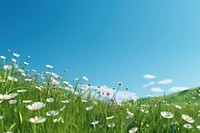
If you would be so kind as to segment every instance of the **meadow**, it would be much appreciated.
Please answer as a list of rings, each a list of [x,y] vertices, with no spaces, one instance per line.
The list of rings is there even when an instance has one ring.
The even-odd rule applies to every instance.
[[[18,63],[20,55],[9,50],[8,53],[8,58],[5,56],[0,56],[1,61],[0,72],[0,132],[5,133],[136,133],[196,133],[200,132],[200,111],[198,99],[199,99],[199,89],[194,89],[189,93],[184,93],[184,95],[177,96],[177,94],[172,98],[169,96],[157,98],[148,98],[141,100],[132,100],[120,103],[116,102],[115,95],[110,97],[108,92],[92,92],[89,84],[87,89],[80,89],[80,85],[86,84],[88,79],[84,76],[77,78],[71,83],[52,71],[53,66],[49,65],[46,65],[46,72],[38,72],[35,70],[28,70],[30,56],[27,56],[27,60],[20,65]],[[119,90],[123,83],[120,82],[115,84]]]

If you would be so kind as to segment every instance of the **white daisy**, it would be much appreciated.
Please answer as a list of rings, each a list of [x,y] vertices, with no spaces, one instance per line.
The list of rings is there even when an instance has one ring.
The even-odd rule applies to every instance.
[[[17,90],[18,93],[22,93],[27,92],[27,90]]]
[[[71,99],[67,99],[60,102],[64,103],[68,103],[67,104],[71,102]]]
[[[15,93],[13,93],[9,94],[8,95],[6,94],[2,95],[4,94],[0,94],[0,99],[3,100],[9,100],[14,98],[19,94]]]
[[[200,130],[200,126],[195,127],[199,130]]]
[[[129,119],[135,116],[134,115],[132,112],[130,112],[127,110],[128,115],[127,115],[126,119]]]
[[[45,104],[41,102],[35,102],[31,105],[29,105],[26,107],[30,110],[38,110],[46,106],[45,105]]]
[[[88,81],[88,78],[85,76],[81,77],[84,79],[82,80]]]
[[[108,127],[111,128],[115,127],[115,124],[114,123],[110,123],[109,122]]]
[[[4,56],[0,56],[1,59],[5,60],[7,58]]]
[[[48,98],[45,100],[49,103],[54,102],[54,98]]]
[[[17,57],[21,56],[19,54],[15,53],[13,53],[13,56]]]
[[[173,118],[174,115],[170,112],[163,111],[162,113],[161,111],[161,116],[165,118],[169,119]]]
[[[28,120],[32,123],[36,123],[37,124],[42,123],[46,121],[46,118],[42,118],[41,116],[37,117],[39,116],[35,116],[35,118],[31,118]]]
[[[184,124],[183,126],[188,129],[191,129],[192,127],[192,125],[190,124]]]
[[[138,129],[138,127],[134,127],[130,129],[129,132],[130,133],[135,133]]]
[[[16,104],[17,100],[9,100],[9,102],[8,100],[9,104]]]
[[[8,65],[4,65],[4,69],[7,70],[11,70],[12,68],[12,66]]]
[[[189,123],[194,123],[194,119],[188,115],[187,114],[183,114],[182,116],[183,120],[184,120]]]
[[[51,65],[46,65],[47,68],[52,69],[54,67]]]
[[[86,108],[87,112],[88,111],[93,109],[93,107],[91,106],[87,107]]]
[[[24,65],[29,65],[29,63],[28,62],[24,62]]]
[[[106,120],[110,120],[114,118],[114,116],[109,116],[111,117],[107,117]]]
[[[91,123],[95,128],[96,126],[99,122],[100,121],[98,121],[94,121]]]
[[[24,100],[21,102],[26,103],[31,103],[33,101],[31,100]]]
[[[182,107],[178,105],[176,105],[174,106],[178,109],[182,109]]]
[[[18,81],[18,79],[11,76],[8,76],[8,80],[16,82]]]
[[[59,114],[59,112],[57,111],[52,110],[54,111],[49,111],[45,114],[48,116],[55,116]]]

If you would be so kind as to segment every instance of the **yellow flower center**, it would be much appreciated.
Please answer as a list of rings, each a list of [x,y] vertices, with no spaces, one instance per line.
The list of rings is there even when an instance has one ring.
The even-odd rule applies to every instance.
[[[186,121],[190,121],[192,119],[190,118],[186,118]]]
[[[6,96],[5,94],[2,99],[4,100],[8,98],[7,94]]]
[[[35,106],[33,106],[32,110],[36,110],[39,109]]]
[[[36,123],[40,123],[42,121],[40,119],[36,119],[35,122]]]
[[[171,115],[167,114],[165,116],[166,118],[170,118],[168,117]]]

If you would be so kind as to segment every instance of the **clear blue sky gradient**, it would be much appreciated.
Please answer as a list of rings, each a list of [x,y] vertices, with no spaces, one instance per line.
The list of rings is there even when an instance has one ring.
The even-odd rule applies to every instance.
[[[141,97],[145,97],[148,94],[155,94],[148,88],[143,88],[142,85],[152,81],[156,82],[170,77],[174,82],[169,85],[156,85],[153,87],[160,87],[166,90],[174,86],[195,87],[200,86],[200,0],[125,0],[59,0],[23,0],[19,1],[15,0],[0,0],[0,55],[7,55],[7,48],[18,53],[22,56],[21,60],[25,59],[26,55],[30,55],[32,57],[30,61],[30,67],[39,71],[46,71],[45,64],[52,64],[55,72],[62,74],[64,68],[68,69],[67,78],[70,80],[78,76],[86,75],[92,85],[107,85],[111,87],[116,87],[118,81],[122,81],[124,84],[123,88],[127,87]],[[153,74],[157,77],[153,80],[143,79],[143,74]]]

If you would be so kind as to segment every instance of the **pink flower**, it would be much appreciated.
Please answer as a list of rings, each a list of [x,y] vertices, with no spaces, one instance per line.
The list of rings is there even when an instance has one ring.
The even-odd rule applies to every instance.
[[[106,92],[107,96],[111,95],[110,94],[110,92]]]

